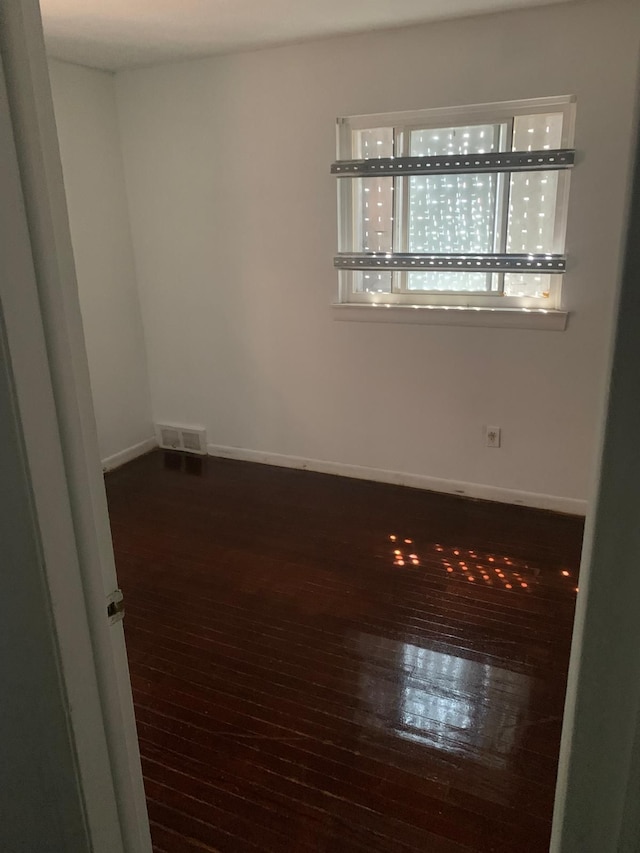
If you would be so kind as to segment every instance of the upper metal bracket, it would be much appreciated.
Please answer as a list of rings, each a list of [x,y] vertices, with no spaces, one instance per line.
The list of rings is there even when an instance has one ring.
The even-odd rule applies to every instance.
[[[572,168],[575,161],[575,149],[556,149],[551,150],[500,152],[477,154],[418,157],[397,157],[336,161],[331,165],[331,172],[338,177],[373,177],[389,175],[477,173],[496,172],[546,171]]]

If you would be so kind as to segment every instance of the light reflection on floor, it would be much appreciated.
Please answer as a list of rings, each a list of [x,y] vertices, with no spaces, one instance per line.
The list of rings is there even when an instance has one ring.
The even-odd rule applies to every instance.
[[[515,591],[529,593],[538,583],[539,569],[513,556],[465,549],[454,546],[431,542],[418,546],[414,539],[391,533],[388,538],[391,548],[392,565],[397,568],[421,566],[439,570],[440,574],[471,583],[501,588],[507,591]],[[572,576],[572,572],[565,568],[561,568],[558,575],[566,585],[577,593],[578,589]]]
[[[466,757],[493,768],[505,768],[516,745],[527,712],[532,679],[525,674],[489,664],[381,637],[361,634],[357,641],[363,664],[360,679],[360,696],[367,725],[407,741]]]

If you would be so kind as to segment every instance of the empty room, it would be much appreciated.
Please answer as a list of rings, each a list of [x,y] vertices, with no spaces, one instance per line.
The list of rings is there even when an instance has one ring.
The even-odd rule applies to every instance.
[[[59,198],[74,257],[67,277],[78,299],[82,329],[69,347],[69,364],[88,366],[93,511],[109,506],[101,541],[108,556],[97,596],[107,595],[108,627],[122,641],[97,682],[103,702],[109,677],[118,681],[122,735],[105,725],[110,766],[125,779],[114,807],[137,840],[118,848],[135,853],[269,852],[382,853],[614,853],[574,827],[564,815],[574,722],[562,721],[580,651],[571,645],[586,583],[580,576],[583,541],[597,493],[635,156],[640,6],[631,0],[469,0],[168,2],[41,0],[44,43],[64,195]]]

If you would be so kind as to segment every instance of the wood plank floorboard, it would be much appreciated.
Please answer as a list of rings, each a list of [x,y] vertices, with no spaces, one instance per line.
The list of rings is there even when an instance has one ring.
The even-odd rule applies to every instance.
[[[154,853],[544,853],[548,847],[582,534],[581,518],[306,472],[211,458],[185,466],[179,456],[155,451],[107,475],[106,482],[117,567],[126,605],[125,629]]]

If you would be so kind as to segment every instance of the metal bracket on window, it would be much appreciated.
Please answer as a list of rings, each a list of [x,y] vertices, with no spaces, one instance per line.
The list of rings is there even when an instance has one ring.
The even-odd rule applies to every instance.
[[[123,594],[121,590],[117,588],[107,599],[107,614],[109,626],[123,619],[124,615],[124,607]]]
[[[512,272],[546,274],[560,274],[566,271],[566,259],[564,255],[550,254],[427,254],[401,253],[375,254],[342,253],[334,257],[334,266],[339,269],[353,269],[368,270],[385,269],[449,271],[458,270],[485,272]]]
[[[397,157],[336,161],[331,165],[331,172],[338,177],[364,177],[392,175],[410,175],[502,172],[545,171],[571,168],[575,161],[575,149],[547,149],[536,151],[495,152],[484,154],[444,155],[421,157]]]

